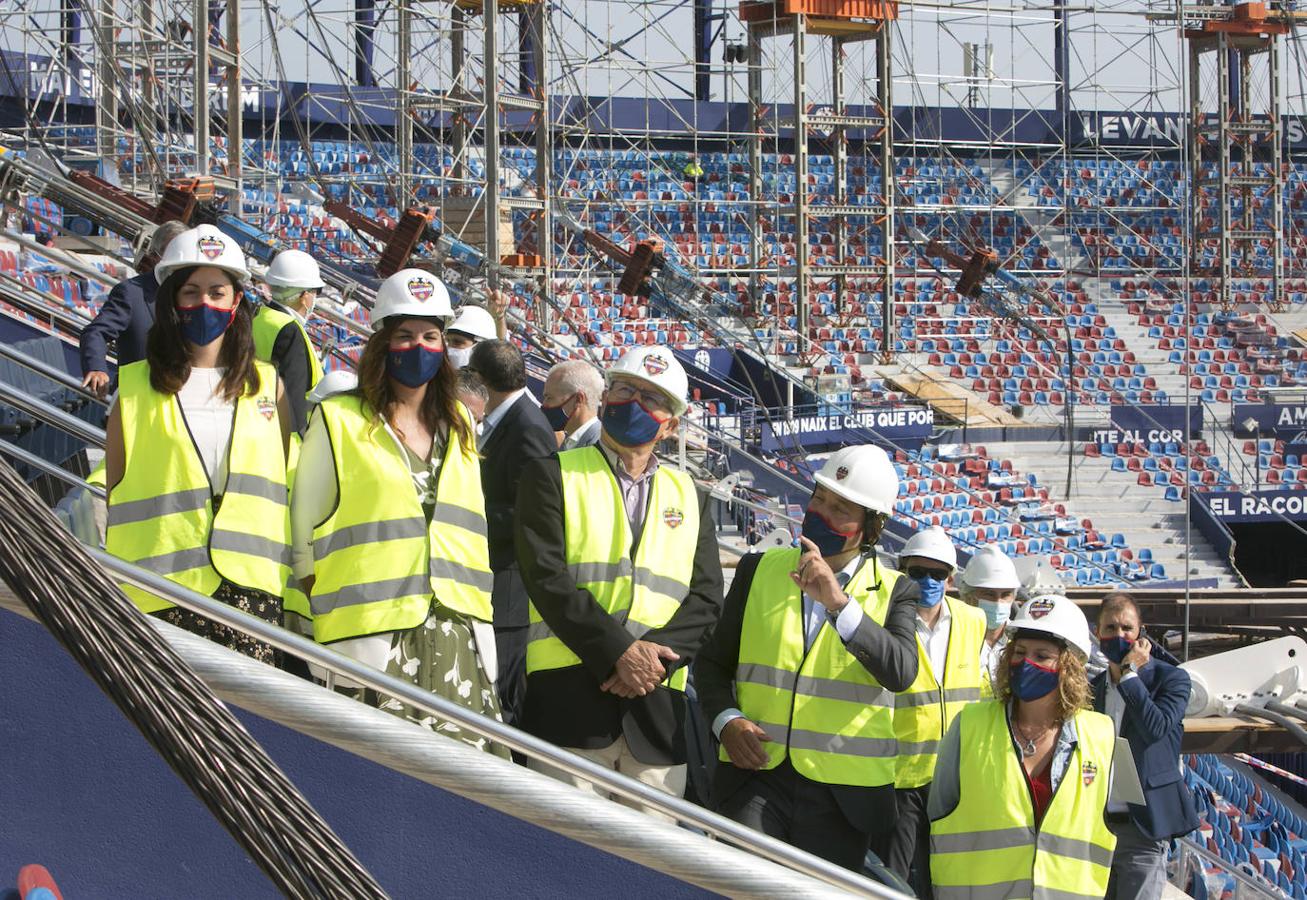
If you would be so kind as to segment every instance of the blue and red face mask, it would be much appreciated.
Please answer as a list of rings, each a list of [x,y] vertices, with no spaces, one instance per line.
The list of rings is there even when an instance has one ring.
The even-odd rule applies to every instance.
[[[234,320],[239,303],[229,309],[203,304],[192,307],[178,307],[177,312],[182,334],[186,341],[196,346],[206,346],[224,334]]]
[[[640,447],[651,443],[655,440],[664,420],[660,419],[650,410],[641,404],[637,398],[622,402],[605,401],[602,418],[602,428],[615,442],[628,447]]]
[[[1009,682],[1013,695],[1023,701],[1034,701],[1046,696],[1057,687],[1059,678],[1058,670],[1044,667],[1028,659],[1012,660],[1009,672]]]
[[[845,533],[834,528],[826,518],[810,508],[806,513],[801,528],[801,535],[814,543],[823,557],[835,556],[844,551],[849,539],[858,533],[856,528]]]
[[[416,388],[428,383],[437,375],[443,363],[445,355],[444,350],[431,350],[420,343],[416,343],[411,347],[404,350],[389,349],[387,354],[386,365],[388,375],[407,387]]]

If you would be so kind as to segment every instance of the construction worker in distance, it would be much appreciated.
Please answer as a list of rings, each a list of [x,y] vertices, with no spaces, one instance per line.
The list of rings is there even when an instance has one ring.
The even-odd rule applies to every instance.
[[[455,318],[446,332],[447,353],[451,364],[457,370],[467,365],[476,344],[486,341],[506,338],[505,311],[507,307],[507,296],[500,291],[490,292],[491,309],[469,304],[459,307]]]
[[[297,250],[284,250],[274,257],[264,279],[271,293],[271,302],[261,305],[254,319],[254,337],[257,359],[274,364],[286,388],[291,407],[294,431],[302,435],[307,425],[309,406],[308,393],[323,377],[324,371],[316,350],[306,330],[307,322],[313,311],[318,294],[324,287],[317,261],[307,253]]]
[[[1010,639],[1000,663],[996,698],[966,706],[954,721],[941,745],[927,812],[931,819],[931,874],[935,900],[980,900],[984,898],[1103,898],[1107,888],[1116,838],[1105,820],[1116,738],[1112,718],[1089,710],[1091,693],[1086,670],[1091,644],[1088,623],[1079,608],[1065,597],[1045,594],[1029,600],[1009,624]]]
[[[523,727],[538,736],[674,796],[681,796],[686,782],[687,743],[685,733],[687,668],[718,620],[723,585],[718,544],[708,493],[698,488],[688,474],[659,461],[653,452],[658,443],[674,435],[687,405],[688,378],[669,348],[653,346],[631,349],[607,371],[600,443],[527,461],[519,484],[515,540],[521,575],[530,598]],[[531,767],[593,792],[591,784],[532,760]]]
[[[381,282],[371,314],[373,330],[358,361],[358,389],[326,398],[315,411],[301,449],[291,510],[293,567],[310,600],[315,640],[357,660],[491,718],[499,719],[490,597],[491,581],[484,502],[472,419],[456,395],[457,372],[445,360],[443,329],[453,317],[447,289],[437,277],[418,269],[402,269]],[[507,750],[426,712],[341,679],[329,679],[327,684],[380,709],[506,757]]]
[[[894,507],[900,483],[892,462],[878,446],[847,447],[831,455],[818,473],[797,546],[747,555],[739,563],[718,625],[695,666],[695,691],[721,745],[712,790],[711,805],[720,813],[849,869],[862,872],[871,840],[895,825],[894,692],[908,688],[917,676],[919,662],[914,623],[920,590],[915,582],[878,563],[875,546]]]
[[[921,594],[917,604],[916,639],[919,660],[916,679],[908,689],[895,695],[894,723],[898,744],[895,784],[898,820],[879,854],[889,868],[912,885],[919,898],[930,898],[928,845],[929,829],[926,807],[939,742],[954,718],[968,704],[980,700],[987,677],[979,665],[986,630],[984,614],[945,593],[957,565],[956,549],[943,528],[933,525],[913,533],[899,555],[899,570],[919,586]]]
[[[986,620],[986,635],[981,650],[981,665],[986,677],[982,686],[987,696],[992,695],[992,686],[998,662],[1007,643],[1007,624],[1010,619],[1020,580],[1013,561],[995,545],[991,544],[982,547],[973,555],[963,571],[958,584],[958,595],[963,602],[980,609]]]
[[[242,295],[249,274],[245,257],[236,242],[211,225],[185,230],[167,245],[154,271],[159,284],[145,359],[119,369],[119,396],[109,415],[106,438],[108,513],[106,548],[113,555],[258,617],[281,624],[283,595],[289,576],[290,531],[286,468],[290,434],[287,398],[272,366],[256,360],[251,332],[252,306]],[[123,588],[141,610],[270,664],[278,659],[271,646],[131,586]]]

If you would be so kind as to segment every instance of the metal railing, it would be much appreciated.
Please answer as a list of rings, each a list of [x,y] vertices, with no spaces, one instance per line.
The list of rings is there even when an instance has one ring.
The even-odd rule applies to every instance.
[[[1259,877],[1244,871],[1186,837],[1178,841],[1178,871],[1181,881],[1179,887],[1183,888],[1187,882],[1187,877],[1204,878],[1203,864],[1215,866],[1224,874],[1231,876],[1235,882],[1235,888],[1230,900],[1291,900],[1291,896]]]

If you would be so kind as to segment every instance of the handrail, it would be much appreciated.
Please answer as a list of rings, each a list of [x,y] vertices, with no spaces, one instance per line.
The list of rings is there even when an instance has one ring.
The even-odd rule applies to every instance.
[[[1256,896],[1276,900],[1290,900],[1289,895],[1264,880],[1258,880],[1225,859],[1215,854],[1188,837],[1177,839],[1183,853],[1191,854],[1208,863],[1214,865],[1223,872],[1232,876],[1239,887],[1257,892]],[[1245,900],[1246,895],[1236,892],[1235,896],[1241,900]]]
[[[107,405],[107,401],[85,388],[81,382],[71,375],[43,361],[15,349],[12,345],[0,343],[0,357],[4,357],[25,368],[59,385],[85,399],[103,405]]]
[[[106,496],[106,491],[102,488],[87,481],[55,464],[48,461],[10,442],[0,439],[0,453],[10,456],[25,464],[41,471],[46,474],[56,478],[75,488],[81,487],[103,500]]]
[[[14,407],[34,417],[75,437],[102,449],[106,443],[106,434],[103,430],[25,393],[0,378],[0,403]]]
[[[32,239],[11,230],[0,228],[0,237],[14,242],[67,268],[86,278],[98,281],[102,284],[111,288],[119,284],[118,280],[95,268],[77,260],[73,255],[59,248],[45,246]]]
[[[649,807],[717,837],[746,848],[771,861],[787,866],[842,890],[873,897],[902,898],[899,893],[743,825],[603,767],[548,742],[391,676],[272,623],[255,617],[222,602],[190,590],[97,549],[87,547],[88,554],[115,577],[191,611],[356,682],[532,758],[586,780],[610,792]]]

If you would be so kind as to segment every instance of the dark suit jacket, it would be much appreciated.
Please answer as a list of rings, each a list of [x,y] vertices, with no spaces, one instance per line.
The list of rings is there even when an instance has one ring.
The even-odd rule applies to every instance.
[[[1132,821],[1147,838],[1163,840],[1188,833],[1199,825],[1192,796],[1185,784],[1179,765],[1184,713],[1190,696],[1190,679],[1185,671],[1154,657],[1139,673],[1138,678],[1124,680],[1118,686],[1126,707],[1119,735],[1128,740],[1144,791],[1147,805],[1128,804]],[[1109,673],[1103,672],[1092,683],[1095,711],[1104,712]]]
[[[588,749],[604,748],[624,736],[637,759],[654,766],[686,762],[685,701],[682,693],[661,687],[645,697],[625,700],[598,688],[612,674],[616,661],[635,639],[619,622],[607,614],[588,591],[578,588],[567,567],[561,473],[558,457],[531,461],[523,474],[519,490],[517,544],[522,577],[540,615],[556,635],[581,659],[582,665],[528,674],[523,728],[560,746]],[[723,583],[716,532],[707,492],[699,491],[700,526],[689,592],[678,610],[664,626],[648,631],[642,639],[670,647],[680,657],[667,674],[692,662],[720,614]]]
[[[917,677],[918,657],[916,630],[917,604],[921,588],[905,575],[896,582],[883,628],[865,615],[857,631],[844,647],[887,689],[895,692],[907,689]],[[710,726],[723,711],[738,706],[735,690],[735,676],[748,594],[761,553],[753,553],[741,560],[724,605],[721,621],[700,654],[694,669],[695,685],[701,707]],[[875,787],[829,785],[848,821],[864,833],[877,834],[893,826],[895,819],[894,784]],[[718,807],[758,773],[726,763],[717,763],[713,781],[712,806]]]
[[[518,485],[529,461],[553,456],[558,451],[553,429],[528,394],[522,394],[508,409],[481,446],[482,487],[485,499],[491,570],[497,573],[517,565],[514,537],[514,523]],[[529,624],[528,600],[525,592],[519,589],[507,589],[493,597],[494,623],[497,627],[525,627]],[[496,584],[517,586],[516,579],[496,579]]]
[[[93,371],[107,372],[108,341],[117,341],[116,356],[119,367],[145,359],[147,335],[154,322],[154,305],[158,284],[152,271],[123,281],[114,287],[92,322],[83,329],[80,341],[80,357],[83,374]]]

